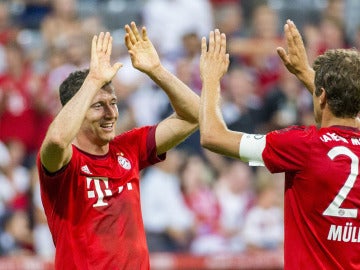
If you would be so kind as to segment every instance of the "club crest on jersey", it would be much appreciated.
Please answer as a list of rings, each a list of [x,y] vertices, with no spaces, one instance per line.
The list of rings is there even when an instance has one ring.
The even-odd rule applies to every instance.
[[[131,165],[130,161],[126,158],[122,156],[118,156],[118,162],[124,169],[129,170],[131,169]]]

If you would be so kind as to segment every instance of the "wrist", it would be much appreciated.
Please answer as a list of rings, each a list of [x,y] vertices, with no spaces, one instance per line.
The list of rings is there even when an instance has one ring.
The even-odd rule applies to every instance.
[[[146,74],[152,78],[158,78],[162,76],[166,71],[166,70],[162,64],[160,62],[159,64],[155,66],[147,71],[145,71]]]
[[[89,73],[87,77],[86,77],[84,81],[84,86],[86,83],[87,88],[96,88],[97,90],[103,87],[106,83],[107,82],[102,79],[98,78],[98,77],[93,75]]]
[[[102,88],[107,82],[107,81],[102,78],[100,78],[94,74],[91,73],[91,70],[86,78],[85,77],[84,83],[85,85],[85,83],[98,89]]]

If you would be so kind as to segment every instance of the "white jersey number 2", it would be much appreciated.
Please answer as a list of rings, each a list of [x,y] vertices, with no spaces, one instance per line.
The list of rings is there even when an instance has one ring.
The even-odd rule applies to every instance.
[[[328,156],[329,156],[331,160],[340,155],[345,155],[351,159],[351,164],[350,173],[344,184],[338,193],[330,204],[327,208],[323,213],[323,215],[339,217],[356,218],[358,213],[358,209],[344,208],[340,207],[354,185],[359,172],[359,159],[351,150],[346,147],[342,146],[338,146],[333,148],[328,152]]]

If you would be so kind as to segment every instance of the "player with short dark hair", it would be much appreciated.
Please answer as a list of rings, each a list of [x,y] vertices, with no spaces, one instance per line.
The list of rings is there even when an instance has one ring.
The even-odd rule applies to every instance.
[[[132,270],[149,269],[149,256],[141,214],[139,182],[141,170],[164,159],[167,151],[180,143],[198,128],[199,96],[163,67],[156,51],[148,37],[145,27],[139,32],[134,22],[126,26],[125,42],[134,67],[145,73],[166,92],[174,109],[174,113],[156,125],[136,128],[119,135],[114,134],[118,116],[117,99],[111,80],[123,64],[117,63],[111,66],[112,36],[108,33],[101,33],[92,40],[91,58],[89,70],[73,72],[60,87],[60,94],[63,107],[51,124],[41,147],[37,162],[40,177],[41,195],[50,230],[56,247],[55,269],[97,269],[127,269]]]
[[[203,83],[199,121],[200,125],[201,143],[204,147],[215,152],[256,164],[264,164],[272,173],[285,172],[285,203],[284,207],[285,225],[284,251],[285,255],[285,269],[360,269],[360,198],[360,179],[359,175],[360,163],[360,134],[356,117],[360,110],[360,53],[352,49],[342,49],[330,50],[317,58],[312,69],[308,63],[301,37],[293,22],[288,21],[284,28],[288,46],[288,53],[282,48],[278,48],[278,52],[286,67],[303,81],[313,95],[315,119],[319,126],[294,126],[281,130],[272,131],[265,135],[248,134],[228,129],[222,117],[220,109],[220,79],[228,69],[229,57],[225,50],[226,44],[226,37],[217,31],[211,32],[208,47],[203,37],[200,65],[201,75]]]

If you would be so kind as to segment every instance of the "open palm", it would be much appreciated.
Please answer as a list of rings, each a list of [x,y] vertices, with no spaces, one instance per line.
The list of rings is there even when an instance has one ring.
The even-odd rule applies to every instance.
[[[133,22],[129,25],[125,26],[126,33],[125,38],[125,44],[127,48],[130,55],[133,66],[137,69],[143,72],[148,73],[155,69],[156,67],[160,66],[160,60],[158,55],[153,45],[149,39],[147,35],[146,29],[144,26],[141,30],[141,36],[135,23]]]
[[[110,64],[110,60],[112,49],[112,38],[109,32],[105,33],[101,32],[98,36],[94,36],[92,42],[91,52],[90,71],[91,76],[106,83],[112,80],[112,79],[123,64],[117,63],[113,65]]]

